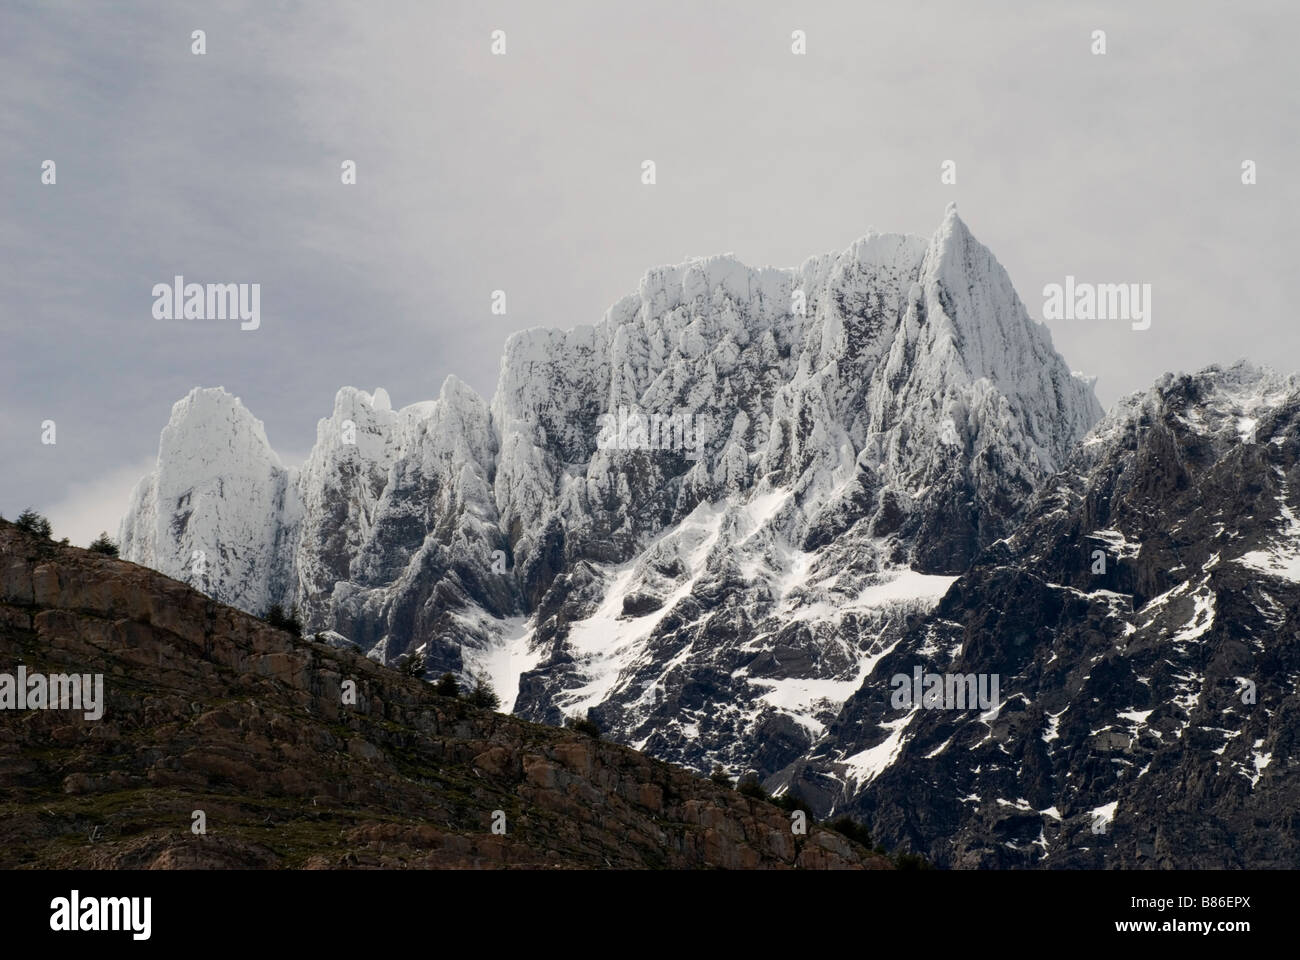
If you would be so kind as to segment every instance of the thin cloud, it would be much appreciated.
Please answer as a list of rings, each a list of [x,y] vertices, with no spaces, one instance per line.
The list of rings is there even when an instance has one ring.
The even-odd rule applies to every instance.
[[[155,465],[151,457],[134,465],[113,470],[101,477],[89,481],[73,483],[64,497],[43,511],[51,523],[56,539],[66,537],[76,546],[86,546],[103,531],[116,540],[120,520],[131,493],[136,485]]]

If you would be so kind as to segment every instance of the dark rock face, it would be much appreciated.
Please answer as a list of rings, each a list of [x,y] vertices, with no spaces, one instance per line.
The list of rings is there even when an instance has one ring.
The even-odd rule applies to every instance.
[[[341,637],[302,641],[147,568],[32,537],[0,521],[0,673],[103,674],[103,717],[89,720],[78,710],[5,711],[0,729],[0,867],[180,868],[361,867],[494,868],[886,868],[889,862],[837,833],[815,825],[796,836],[786,812],[615,744],[474,708],[359,655]],[[205,815],[206,835],[192,833],[196,810]],[[491,832],[498,811],[506,832]]]
[[[789,783],[825,810],[859,816],[887,844],[903,844],[951,867],[1293,868],[1300,865],[1300,695],[1300,385],[1245,366],[1163,378],[1150,392],[1126,400],[1086,438],[1060,475],[1046,482],[1024,525],[991,547],[875,668],[810,753],[770,782]],[[891,705],[890,678],[918,667],[941,674],[999,675],[1002,705],[992,710],[913,709]]]

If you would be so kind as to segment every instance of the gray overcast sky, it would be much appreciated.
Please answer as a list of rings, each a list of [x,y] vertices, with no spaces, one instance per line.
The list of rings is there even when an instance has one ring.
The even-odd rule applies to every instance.
[[[729,250],[747,263],[793,266],[875,229],[930,235],[949,200],[1007,268],[1032,316],[1042,318],[1044,284],[1064,280],[1152,283],[1152,328],[1136,333],[1123,321],[1051,321],[1054,342],[1072,368],[1096,375],[1104,406],[1170,371],[1247,357],[1286,371],[1300,370],[1300,334],[1285,289],[1296,273],[1298,12],[1295,2],[1030,4],[949,2],[505,2],[118,3],[0,0],[0,509],[9,518],[32,503],[77,543],[116,525],[132,483],[147,469],[172,403],[194,386],[224,385],[265,422],[271,442],[288,461],[305,456],[339,386],[386,387],[397,406],[432,397],[451,372],[490,397],[505,336],[524,327],[594,322],[652,266]],[[243,333],[236,322],[153,320],[151,287],[178,274],[197,282],[260,282],[262,329]],[[357,161],[358,185],[340,184],[340,162]],[[490,313],[491,291],[508,292],[507,315]],[[490,54],[492,30],[507,32],[507,55]],[[658,184],[641,185],[640,163],[655,160]],[[1244,159],[1257,161],[1258,184],[1241,185]],[[807,55],[791,54],[792,30],[807,32]],[[57,445],[41,444],[43,420],[57,421]],[[192,30],[206,31],[207,55],[191,54]],[[1094,29],[1106,30],[1107,55],[1090,53]],[[940,183],[942,161],[956,161],[957,185]],[[57,185],[40,184],[45,159],[57,162]]]

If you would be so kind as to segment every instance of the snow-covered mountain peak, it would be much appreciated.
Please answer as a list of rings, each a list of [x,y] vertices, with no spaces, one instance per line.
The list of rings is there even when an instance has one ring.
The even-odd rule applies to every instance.
[[[1186,383],[1190,395],[1202,410],[1204,416],[1217,420],[1256,416],[1271,411],[1293,398],[1300,388],[1300,378],[1294,374],[1282,375],[1265,366],[1241,360],[1230,366],[1213,365],[1189,377],[1166,375],[1155,389],[1163,387],[1166,392],[1181,381]]]
[[[161,437],[161,446],[168,450],[182,452],[186,455],[200,458],[196,466],[199,470],[222,455],[221,449],[204,449],[206,441],[215,439],[241,445],[256,451],[256,460],[265,459],[279,467],[283,466],[267,439],[264,424],[245,407],[240,398],[227,392],[224,387],[196,388],[173,405],[170,417]]]
[[[434,670],[489,669],[517,711],[555,721],[560,711],[597,706],[613,734],[693,764],[716,757],[724,741],[731,760],[766,742],[765,770],[783,764],[820,728],[907,615],[928,606],[981,549],[1010,531],[1038,484],[1101,414],[1089,384],[1069,373],[1044,327],[1030,319],[1001,267],[950,207],[932,237],[869,232],[838,252],[811,257],[795,268],[751,267],[727,254],[648,269],[633,291],[588,326],[520,331],[507,339],[491,404],[451,376],[433,399],[394,410],[384,390],[341,389],[301,471],[283,472],[245,410],[209,439],[201,477],[178,468],[191,459],[188,442],[169,446],[132,508],[129,558],[151,562],[160,554],[137,545],[180,524],[177,499],[253,472],[198,532],[249,560],[221,584],[222,596],[253,610],[270,600],[300,605],[310,630],[334,630],[383,660],[420,648]]]
[[[1180,429],[1228,447],[1240,440],[1252,442],[1280,442],[1274,431],[1287,425],[1291,414],[1300,407],[1300,376],[1279,374],[1268,367],[1241,360],[1231,365],[1212,365],[1192,374],[1167,372],[1150,387],[1122,398],[1082,441],[1081,448],[1092,460],[1105,448],[1154,423],[1165,421],[1178,425]]]
[[[259,612],[285,589],[292,575],[283,531],[298,522],[299,506],[289,473],[268,443],[263,425],[233,396],[221,388],[195,389],[173,406],[171,417],[161,433],[157,469],[138,484],[118,534],[123,555],[204,590],[219,599]]]

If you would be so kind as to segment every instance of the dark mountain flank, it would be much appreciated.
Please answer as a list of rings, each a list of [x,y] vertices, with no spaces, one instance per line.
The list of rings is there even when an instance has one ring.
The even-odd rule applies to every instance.
[[[1150,391],[1126,399],[1086,437],[1061,472],[1043,485],[1026,521],[1010,536],[993,544],[877,665],[806,759],[782,775],[824,811],[857,815],[886,845],[903,844],[943,865],[963,867],[1294,868],[1300,865],[1300,640],[1300,383],[1243,365],[1163,378]],[[889,678],[921,667],[927,673],[999,676],[1001,703],[989,710],[895,707]]]

